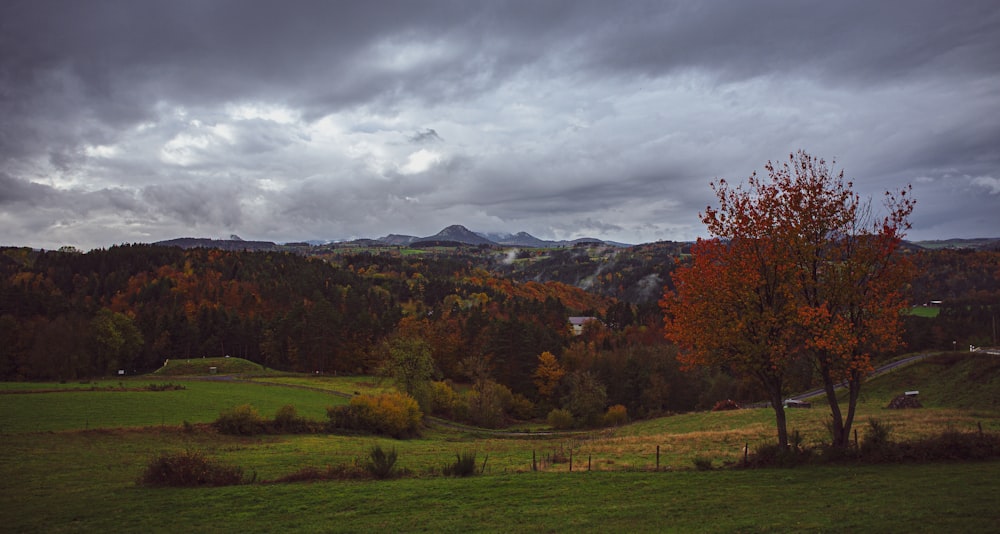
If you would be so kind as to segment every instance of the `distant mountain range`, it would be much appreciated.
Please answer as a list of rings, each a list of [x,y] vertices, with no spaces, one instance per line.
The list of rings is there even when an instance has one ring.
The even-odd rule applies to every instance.
[[[619,247],[631,247],[631,244],[602,240],[594,238],[582,238],[571,240],[543,240],[526,232],[510,233],[488,233],[474,232],[461,225],[450,225],[434,235],[423,237],[409,235],[391,234],[373,239],[358,239],[341,243],[356,246],[393,246],[410,247],[451,246],[497,246],[531,248],[547,248],[570,247],[583,244]],[[314,241],[279,244],[267,241],[246,241],[233,234],[229,239],[214,239],[186,237],[157,242],[154,244],[187,248],[216,248],[226,250],[293,250],[317,246],[337,246],[338,243]],[[1000,238],[982,238],[980,239],[959,239],[907,242],[910,247],[930,249],[945,248],[986,249],[1000,249]]]
[[[533,248],[572,246],[583,243],[601,244],[622,247],[627,247],[632,245],[623,243],[602,240],[594,238],[581,238],[573,240],[563,240],[557,241],[540,239],[526,232],[519,232],[515,234],[503,233],[486,233],[474,232],[461,225],[451,225],[432,236],[422,237],[395,234],[391,234],[374,240],[391,245],[405,246],[456,243],[467,245],[494,245]]]

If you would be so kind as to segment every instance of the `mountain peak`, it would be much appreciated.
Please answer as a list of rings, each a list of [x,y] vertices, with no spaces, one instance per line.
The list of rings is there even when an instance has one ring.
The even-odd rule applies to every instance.
[[[446,241],[472,245],[492,245],[496,243],[473,232],[461,225],[451,225],[438,232],[437,234],[419,239],[418,242],[437,241]]]

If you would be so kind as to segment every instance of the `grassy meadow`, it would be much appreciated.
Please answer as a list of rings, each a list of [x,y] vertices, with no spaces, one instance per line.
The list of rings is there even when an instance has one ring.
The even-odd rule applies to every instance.
[[[1000,462],[862,466],[813,466],[790,469],[696,471],[694,459],[710,460],[715,468],[741,460],[745,444],[752,448],[774,441],[773,412],[767,409],[682,414],[593,432],[550,434],[535,432],[503,434],[431,423],[420,438],[402,441],[366,436],[317,435],[223,436],[194,423],[209,423],[224,409],[249,402],[268,418],[282,405],[291,404],[305,417],[323,421],[326,406],[347,402],[344,394],[383,390],[387,385],[366,377],[269,376],[153,377],[82,384],[0,384],[0,532],[170,531],[343,531],[591,531],[764,532],[809,531],[995,531],[1000,515],[995,505],[1000,483]],[[943,355],[878,378],[865,386],[856,427],[863,438],[870,416],[891,424],[896,439],[924,436],[949,429],[1000,432],[1000,415],[995,392],[1000,390],[997,361]],[[219,488],[155,489],[135,484],[150,459],[161,452],[197,450],[257,477],[254,484]],[[399,451],[398,465],[413,474],[398,480],[265,483],[309,467],[319,468],[355,462],[374,444]],[[825,441],[826,410],[816,398],[811,409],[788,410],[789,429],[800,433],[806,443]],[[461,480],[439,476],[442,468],[463,451],[475,451],[484,475]],[[895,394],[919,388],[925,409],[891,410],[884,408]],[[145,384],[182,384],[179,390],[145,391]]]

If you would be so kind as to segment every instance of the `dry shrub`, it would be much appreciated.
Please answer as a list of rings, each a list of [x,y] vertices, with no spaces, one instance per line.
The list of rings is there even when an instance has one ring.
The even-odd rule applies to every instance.
[[[253,435],[261,433],[265,431],[265,421],[251,404],[244,404],[222,412],[219,416],[212,424],[220,433],[234,435]]]
[[[431,410],[433,414],[449,418],[454,417],[457,409],[461,401],[461,397],[448,383],[441,381],[436,381],[431,383],[430,388],[430,398]]]
[[[152,460],[140,478],[139,483],[146,486],[161,487],[185,487],[238,485],[243,482],[242,468],[220,464],[197,451],[185,451],[177,453],[164,453]]]
[[[722,400],[715,403],[711,411],[721,411],[734,410],[741,409],[738,403],[730,399]]]
[[[575,422],[572,414],[570,411],[563,409],[554,409],[547,415],[547,422],[553,429],[562,430],[573,428]]]
[[[446,476],[463,477],[469,477],[477,474],[476,461],[476,451],[465,451],[456,454],[456,460],[453,464],[447,465],[442,469],[442,473]]]
[[[346,430],[367,432],[386,435],[399,439],[419,436],[423,415],[416,400],[407,394],[394,392],[377,395],[362,395],[353,397],[348,406],[331,407],[327,409],[331,429]]]
[[[627,409],[624,405],[619,404],[609,407],[604,416],[604,422],[605,426],[619,426],[628,423],[629,419]]]

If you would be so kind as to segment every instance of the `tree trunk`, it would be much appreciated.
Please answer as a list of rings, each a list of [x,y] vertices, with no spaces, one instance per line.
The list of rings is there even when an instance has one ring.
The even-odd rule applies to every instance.
[[[775,414],[776,425],[779,448],[784,451],[788,449],[788,441],[787,422],[780,391],[776,394],[772,391],[771,400],[771,404]]]
[[[842,414],[836,394],[835,387],[836,386],[831,375],[831,371],[828,365],[823,364],[820,369],[828,402],[831,412],[831,423],[832,445],[836,448],[846,448],[849,437],[845,428]]]
[[[854,370],[849,383],[849,403],[847,417],[843,425],[843,443],[841,447],[846,448],[850,442],[850,434],[856,412],[856,408],[860,395],[862,374]]]

